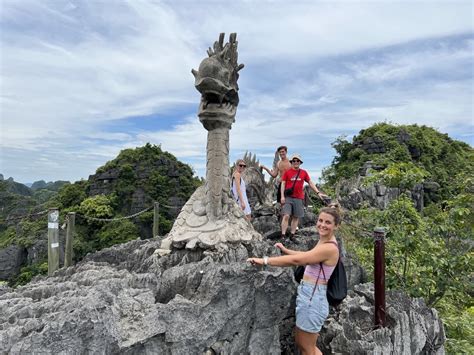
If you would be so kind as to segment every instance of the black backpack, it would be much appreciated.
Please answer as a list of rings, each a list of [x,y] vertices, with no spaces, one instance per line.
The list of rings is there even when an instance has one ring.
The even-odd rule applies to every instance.
[[[332,274],[328,281],[327,288],[327,298],[328,302],[331,306],[336,307],[346,298],[347,294],[347,278],[345,268],[343,263],[340,256]],[[303,266],[298,266],[294,273],[295,279],[299,284],[304,274],[305,267]],[[320,261],[320,274],[322,270],[325,280],[326,278],[324,272],[323,265]],[[319,279],[319,273],[318,275],[318,281]],[[313,293],[316,288],[316,284]],[[336,246],[338,244],[334,243]]]
[[[347,279],[344,265],[340,257],[328,282],[327,289],[327,296],[328,302],[331,306],[336,307],[346,298],[347,294]],[[320,266],[322,270],[322,262]],[[323,272],[324,275],[324,269]]]

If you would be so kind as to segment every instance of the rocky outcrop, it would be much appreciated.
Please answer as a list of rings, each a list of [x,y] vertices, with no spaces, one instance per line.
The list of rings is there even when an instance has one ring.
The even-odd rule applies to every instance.
[[[106,250],[74,267],[57,272],[54,277],[40,279],[26,286],[0,296],[0,353],[112,353],[137,354],[142,353],[191,354],[209,351],[216,353],[278,353],[280,348],[279,326],[291,311],[294,286],[290,269],[258,271],[244,262],[250,251],[242,245],[229,247],[226,251],[207,253],[197,251],[186,253],[179,252],[162,257],[153,252],[157,245],[156,241],[136,241]],[[249,253],[262,254],[266,245],[257,245]]]
[[[0,249],[0,280],[9,280],[18,275],[22,267],[47,261],[48,251],[48,243],[47,245],[48,238],[46,233],[39,233],[34,238],[34,242],[30,245],[25,246],[16,244],[12,244],[4,248]],[[63,265],[64,261],[65,231],[60,229],[59,236],[59,259],[60,265]]]
[[[0,249],[0,280],[7,280],[19,273],[21,267],[26,263],[27,257],[27,253],[25,248],[21,246],[17,245],[11,245],[5,248]]]
[[[58,353],[175,354],[296,354],[292,335],[296,286],[291,268],[256,268],[244,262],[248,256],[277,254],[274,241],[228,244],[219,250],[177,249],[163,257],[158,252],[161,239],[137,240],[89,255],[80,263],[67,269],[61,269],[51,277],[38,278],[29,284],[14,290],[3,287],[0,291],[0,353],[23,354],[33,353],[52,354]],[[417,300],[412,300],[400,293],[390,293],[387,298],[388,328],[372,332],[373,306],[372,285],[355,286],[363,282],[361,268],[346,256],[345,262],[352,291],[337,311],[332,313],[321,334],[321,346],[328,353],[349,353],[377,354],[386,349],[390,353],[404,354],[443,353],[444,334],[437,314]],[[301,229],[299,245],[288,245],[303,250],[314,245],[316,236],[307,229]]]
[[[394,188],[388,187],[382,184],[377,184],[366,186],[363,183],[363,178],[370,175],[370,169],[378,170],[379,168],[369,161],[364,164],[357,176],[350,179],[346,179],[338,183],[336,187],[336,196],[341,205],[348,209],[357,209],[365,204],[380,209],[386,209],[391,201],[395,199],[403,193],[407,194],[413,201],[417,210],[422,211],[424,204],[424,184],[416,184],[412,190],[402,190],[398,188]]]
[[[320,343],[326,353],[349,353],[348,348],[351,354],[444,354],[445,335],[442,323],[436,311],[426,306],[422,299],[412,299],[402,292],[391,291],[386,294],[386,313],[387,328],[374,329],[373,325],[374,315],[374,293],[373,284],[362,284],[354,287],[354,289],[343,302],[339,312],[334,314],[327,321],[321,334]]]
[[[113,167],[107,168],[107,165],[99,170],[96,174],[89,176],[88,183],[88,195],[93,196],[102,194],[107,195],[116,192],[118,187],[126,174],[133,174],[133,189],[127,197],[128,201],[124,205],[123,214],[134,214],[147,208],[152,204],[154,200],[149,191],[144,188],[159,173],[174,192],[165,202],[170,208],[170,215],[176,215],[175,211],[182,207],[185,201],[181,198],[173,197],[180,194],[181,190],[179,183],[179,177],[192,179],[191,170],[187,171],[182,165],[164,156],[161,156],[151,163],[146,161],[140,161],[121,165],[117,163],[118,167]]]

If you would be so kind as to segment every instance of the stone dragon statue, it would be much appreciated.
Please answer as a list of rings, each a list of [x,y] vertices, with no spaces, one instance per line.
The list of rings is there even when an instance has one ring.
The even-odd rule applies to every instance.
[[[237,80],[239,76],[238,72],[245,66],[237,63],[237,44],[235,32],[230,35],[229,42],[224,45],[224,33],[220,33],[219,40],[214,43],[213,49],[208,49],[208,57],[201,62],[198,71],[192,70],[195,80],[195,87],[202,94],[198,114],[200,121],[208,132],[207,147],[206,182],[205,188],[206,194],[206,210],[208,218],[215,221],[227,212],[229,189],[229,178],[228,174],[229,160],[229,131],[234,121],[239,101]]]
[[[170,250],[172,246],[176,248],[186,247],[187,249],[204,248],[218,248],[222,243],[231,242],[243,242],[262,237],[253,228],[251,224],[243,218],[243,212],[230,196],[229,141],[229,131],[234,122],[239,102],[238,85],[239,71],[245,66],[238,63],[237,41],[235,33],[230,34],[228,43],[224,44],[224,33],[221,33],[217,42],[207,51],[208,57],[202,60],[197,71],[193,69],[192,73],[195,78],[195,87],[202,94],[198,110],[198,118],[208,132],[207,144],[206,179],[205,185],[197,189],[183,208],[167,238],[162,241],[162,250]]]

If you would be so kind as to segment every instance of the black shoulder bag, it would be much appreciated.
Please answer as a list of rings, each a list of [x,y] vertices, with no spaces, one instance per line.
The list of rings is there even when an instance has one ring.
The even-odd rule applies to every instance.
[[[294,188],[297,180],[299,176],[301,169],[298,169],[298,172],[293,183],[293,186],[291,188],[285,189],[284,194],[286,197],[290,197],[294,192]]]

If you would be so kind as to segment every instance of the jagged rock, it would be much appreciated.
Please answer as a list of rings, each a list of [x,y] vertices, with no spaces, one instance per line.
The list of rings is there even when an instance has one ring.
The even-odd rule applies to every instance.
[[[136,240],[88,255],[80,264],[58,271],[51,277],[38,277],[29,284],[14,290],[6,287],[0,288],[0,353],[31,353],[54,354],[58,353],[173,354],[296,354],[292,332],[294,325],[294,304],[296,288],[291,268],[278,268],[258,269],[247,264],[245,260],[248,256],[274,255],[279,253],[272,241],[226,244],[218,250],[196,250],[177,249],[164,256],[157,254],[161,239]],[[386,350],[392,353],[408,354],[443,353],[444,332],[436,312],[425,307],[420,300],[412,300],[401,293],[387,293],[388,328],[372,332],[373,312],[372,284],[356,285],[363,281],[361,269],[343,252],[351,292],[338,310],[333,310],[321,334],[321,347],[334,353],[353,353],[376,354]],[[302,228],[298,237],[300,243],[289,248],[305,250],[318,242],[313,228]]]
[[[258,232],[262,235],[264,239],[271,238],[275,238],[281,235],[281,229],[279,225],[279,221],[277,216],[273,213],[274,214],[260,216],[252,220],[252,224],[257,232]]]
[[[401,191],[397,188],[391,188],[379,183],[368,186],[363,186],[363,177],[369,174],[368,169],[373,168],[370,161],[369,164],[363,168],[358,176],[352,178],[339,181],[336,187],[336,193],[337,199],[341,204],[344,207],[351,210],[357,209],[366,204],[379,209],[386,209],[391,201],[399,197],[401,192],[408,194],[413,201],[417,210],[422,211],[424,204],[424,189],[422,184],[415,185],[412,190]]]
[[[402,292],[390,291],[386,293],[387,328],[374,329],[374,307],[373,284],[369,283],[355,286],[343,303],[340,311],[328,319],[321,334],[320,343],[326,353],[376,354],[444,354],[444,347],[445,335],[442,323],[436,311],[426,306],[422,299],[412,299]]]
[[[8,292],[12,292],[12,288],[11,288],[5,284],[1,283],[0,284],[0,296]]]
[[[9,246],[0,250],[0,280],[7,280],[19,273],[20,269],[25,263],[27,259],[27,253],[25,248],[21,246],[17,245],[9,245]]]
[[[280,348],[280,336],[278,326],[292,309],[295,287],[290,269],[276,269],[259,271],[244,262],[250,252],[242,245],[229,246],[227,251],[203,252],[181,252],[161,257],[150,251],[158,246],[156,241],[133,241],[121,246],[108,249],[71,268],[58,271],[53,277],[43,278],[0,296],[0,353],[121,353],[125,354],[154,353],[178,354],[217,351],[224,353],[249,353],[253,354],[278,353]],[[255,245],[252,253],[263,253],[264,245]],[[130,271],[140,269],[144,263],[149,267],[146,272]],[[93,261],[97,258],[103,260],[114,259],[113,263]],[[127,255],[132,257],[126,262]]]

